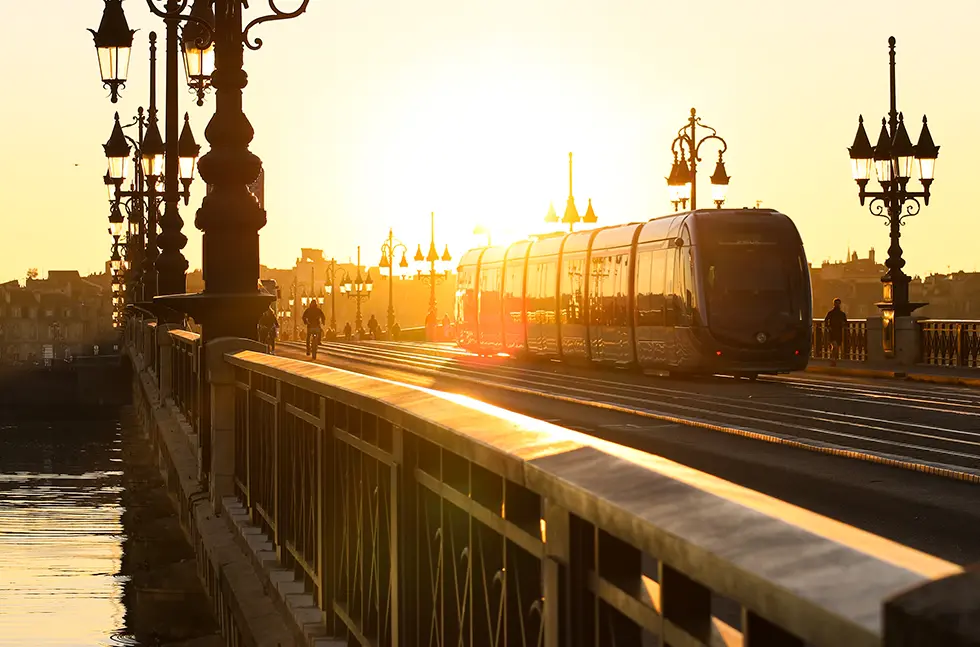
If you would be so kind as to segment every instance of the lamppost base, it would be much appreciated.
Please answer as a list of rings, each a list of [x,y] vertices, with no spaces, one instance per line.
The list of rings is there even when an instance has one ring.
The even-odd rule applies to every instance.
[[[154,298],[154,302],[193,318],[202,328],[202,337],[204,342],[222,337],[257,338],[257,323],[262,312],[274,302],[275,296],[257,290],[253,293],[210,293],[206,291],[199,293],[159,296]]]
[[[875,304],[881,311],[883,315],[887,312],[891,312],[893,317],[910,317],[914,311],[929,304],[924,302],[916,303],[896,304],[892,302],[879,302]]]
[[[154,301],[148,301],[144,302],[138,302],[133,305],[136,310],[154,317],[160,323],[166,323],[177,324],[182,323],[183,317],[181,313]]]

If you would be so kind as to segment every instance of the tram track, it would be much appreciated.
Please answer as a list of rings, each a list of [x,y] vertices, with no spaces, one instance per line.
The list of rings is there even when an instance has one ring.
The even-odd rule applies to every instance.
[[[320,352],[339,359],[467,380],[572,403],[629,413],[650,419],[710,429],[809,450],[873,462],[980,484],[980,406],[967,390],[908,388],[881,385],[853,384],[793,377],[768,379],[756,385],[721,379],[682,381],[683,389],[670,384],[678,382],[619,372],[568,372],[523,365],[517,366],[503,358],[482,358],[454,349],[374,342],[365,344],[332,343],[323,346]],[[711,393],[720,387],[731,394]]]
[[[866,380],[840,380],[796,374],[751,382],[722,378],[681,380],[547,362],[525,362],[505,357],[479,357],[447,344],[351,343],[334,342],[321,346],[317,362],[422,387],[460,394],[658,455],[960,564],[980,562],[980,488],[971,480],[980,461],[980,406],[970,389]],[[301,343],[282,343],[276,353],[309,361]]]

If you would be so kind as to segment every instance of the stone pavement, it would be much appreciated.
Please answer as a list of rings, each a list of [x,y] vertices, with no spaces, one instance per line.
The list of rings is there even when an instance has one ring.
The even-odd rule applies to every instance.
[[[829,360],[811,359],[807,368],[807,372],[842,376],[880,378],[893,378],[938,384],[980,387],[980,368],[952,367],[945,367],[922,364],[902,366],[887,362],[838,361],[836,366],[831,366]]]

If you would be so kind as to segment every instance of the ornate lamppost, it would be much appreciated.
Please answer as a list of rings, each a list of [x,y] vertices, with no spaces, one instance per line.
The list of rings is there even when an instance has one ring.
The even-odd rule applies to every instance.
[[[357,271],[356,276],[353,280],[346,274],[340,289],[350,299],[356,300],[355,331],[359,333],[362,331],[361,301],[370,298],[373,291],[373,281],[368,270],[366,279],[362,279],[361,272],[361,249],[358,245],[357,252]]]
[[[597,218],[592,207],[591,199],[589,199],[587,211],[584,216],[580,216],[574,203],[573,190],[573,153],[569,151],[569,194],[566,205],[566,209],[561,221],[563,224],[568,225],[570,233],[574,231],[574,225],[580,222],[587,224],[596,224]],[[545,223],[554,224],[560,222],[552,202],[545,217]],[[489,245],[489,232],[479,232],[488,234],[488,247]]]
[[[155,33],[151,32],[151,98],[149,140],[143,144],[157,155],[159,169],[154,165],[155,177],[161,180],[164,211],[159,219],[160,233],[158,242],[156,236],[155,214],[150,211],[155,223],[147,226],[147,252],[144,259],[144,274],[153,276],[152,289],[144,298],[154,297],[156,293],[171,294],[184,292],[188,264],[181,252],[188,240],[181,232],[183,224],[179,214],[178,200],[182,192],[185,204],[189,202],[189,188],[193,179],[194,167],[199,150],[190,131],[188,117],[184,115],[184,131],[179,136],[178,75],[178,60],[181,47],[178,41],[179,22],[189,21],[198,28],[195,34],[204,50],[210,47],[212,25],[211,0],[196,0],[189,16],[182,14],[189,0],[166,0],[160,9],[154,0],[146,0],[152,13],[164,19],[166,29],[165,94],[165,123],[166,143],[156,127]],[[134,32],[129,29],[120,0],[106,0],[99,32],[92,31],[98,52],[103,83],[111,88],[111,101],[118,101],[118,88],[124,86],[128,63]],[[127,60],[126,71],[112,61]],[[188,70],[188,83],[196,83]],[[151,182],[150,188],[156,191],[156,182]]]
[[[336,263],[335,259],[331,258],[327,267],[327,271],[326,284],[324,288],[325,293],[330,297],[331,310],[330,321],[330,329],[335,333],[337,329],[336,326],[336,291],[335,287],[336,279]]]
[[[393,304],[393,287],[396,274],[395,265],[395,254],[400,248],[402,252],[401,260],[398,264],[397,276],[402,279],[409,266],[406,256],[408,249],[404,244],[394,238],[392,229],[390,228],[388,237],[381,247],[382,256],[378,267],[389,270],[388,289],[387,334],[390,339],[395,321],[395,312]]]
[[[890,230],[890,245],[886,262],[887,271],[881,279],[883,286],[883,300],[876,305],[882,310],[883,326],[883,346],[886,354],[891,355],[895,352],[895,317],[909,317],[914,310],[926,304],[909,302],[909,289],[910,277],[903,272],[905,262],[900,244],[901,228],[906,218],[917,215],[921,208],[919,198],[928,206],[939,148],[933,141],[925,115],[917,144],[913,146],[905,126],[903,114],[897,111],[895,37],[889,37],[890,105],[887,119],[883,118],[877,144],[872,148],[863,124],[863,117],[859,115],[859,124],[853,145],[849,149],[853,177],[859,188],[859,200],[862,206],[870,198],[869,210],[873,215],[884,218]],[[914,171],[916,161],[923,191],[912,191],[907,188]],[[867,191],[873,167],[882,191]]]
[[[674,160],[667,182],[671,201],[676,212],[679,207],[686,209],[689,199],[693,210],[697,209],[697,168],[700,161],[700,148],[706,141],[717,140],[721,145],[715,169],[711,177],[712,197],[716,207],[720,209],[726,198],[730,179],[725,169],[723,155],[727,150],[727,142],[717,134],[716,129],[701,123],[701,118],[696,116],[696,108],[691,108],[687,124],[680,129],[671,146]],[[698,128],[711,132],[698,140],[697,132]]]
[[[437,320],[436,299],[436,287],[439,282],[448,279],[451,270],[450,265],[452,259],[447,244],[441,257],[438,254],[435,240],[434,211],[430,215],[430,245],[427,255],[423,256],[421,252],[421,245],[419,244],[414,260],[419,265],[428,264],[428,272],[424,272],[422,267],[417,268],[417,276],[419,280],[428,280],[430,289],[427,320],[434,324]],[[439,263],[440,268],[436,269]]]
[[[122,202],[130,216],[131,226],[140,242],[138,253],[140,265],[133,270],[143,279],[141,299],[150,300],[158,290],[158,274],[156,264],[159,255],[157,234],[158,210],[161,199],[166,202],[166,188],[161,195],[160,189],[161,179],[166,184],[167,158],[171,156],[179,171],[179,179],[183,184],[183,195],[185,203],[189,200],[189,191],[199,150],[189,126],[189,117],[185,114],[184,128],[179,139],[176,153],[171,155],[168,146],[164,143],[157,124],[156,81],[156,34],[152,31],[149,36],[150,62],[150,92],[149,109],[145,114],[141,107],[134,122],[126,126],[120,126],[117,112],[113,132],[105,146],[106,155],[109,161],[109,170],[105,178],[113,210]],[[127,192],[122,190],[131,143],[136,152],[135,181]],[[136,125],[139,130],[138,142],[126,136],[122,129]],[[146,216],[145,229],[143,222],[144,212]],[[108,1],[106,12],[112,3]],[[141,243],[145,235],[145,246]]]
[[[175,310],[187,313],[202,325],[204,341],[226,336],[255,339],[258,318],[273,297],[259,290],[259,230],[266,224],[266,213],[248,187],[255,181],[261,170],[261,160],[247,149],[255,133],[242,108],[242,92],[247,83],[247,75],[243,69],[244,46],[255,51],[261,47],[262,40],[248,36],[252,28],[263,23],[294,18],[305,12],[310,0],[305,0],[293,11],[282,11],[273,0],[269,0],[270,14],[256,18],[243,26],[243,3],[239,0],[214,0],[213,54],[215,67],[209,84],[215,89],[216,111],[205,132],[212,148],[199,162],[200,176],[211,188],[196,216],[195,225],[204,233],[202,266],[206,289],[201,293],[157,297],[157,301]],[[206,60],[205,53],[212,44],[184,37],[184,59]],[[197,80],[192,79],[192,89],[204,76],[203,72]]]

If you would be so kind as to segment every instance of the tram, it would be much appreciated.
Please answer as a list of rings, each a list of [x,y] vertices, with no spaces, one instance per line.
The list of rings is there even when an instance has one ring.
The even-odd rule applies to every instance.
[[[811,330],[811,296],[808,266],[800,234],[789,217],[772,209],[702,209],[653,219],[647,222],[536,237],[507,246],[472,249],[463,256],[458,269],[456,302],[457,342],[462,348],[484,355],[500,354],[593,364],[658,369],[680,374],[721,374],[748,378],[805,369],[809,358]]]

